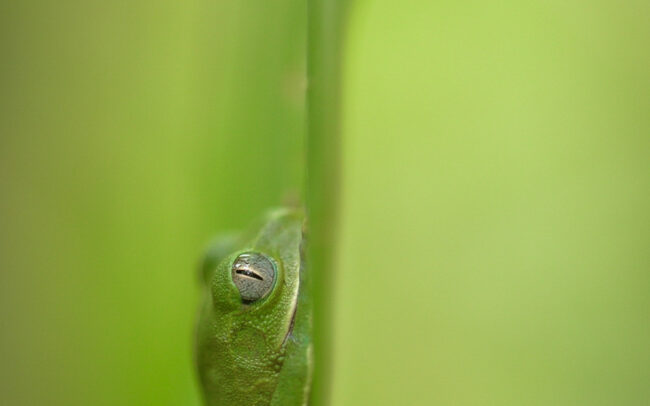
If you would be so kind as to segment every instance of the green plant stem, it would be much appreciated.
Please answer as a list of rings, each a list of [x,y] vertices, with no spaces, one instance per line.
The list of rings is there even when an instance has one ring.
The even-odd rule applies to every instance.
[[[308,0],[308,36],[307,67],[308,79],[307,106],[307,180],[306,197],[309,225],[307,252],[311,276],[310,280],[314,309],[313,339],[314,343],[314,371],[310,402],[312,406],[326,405],[328,401],[331,362],[330,345],[333,262],[333,250],[337,220],[340,168],[340,62],[343,28],[344,5],[342,0]]]

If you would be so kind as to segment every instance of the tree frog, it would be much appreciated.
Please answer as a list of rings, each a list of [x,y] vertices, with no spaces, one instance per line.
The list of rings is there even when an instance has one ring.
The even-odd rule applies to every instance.
[[[307,292],[307,275],[302,253],[304,218],[302,210],[289,208],[270,211],[257,226],[245,233],[226,235],[217,239],[209,246],[201,265],[204,298],[196,331],[196,360],[205,403],[209,406],[293,406],[307,405],[312,367],[311,344],[311,307]]]

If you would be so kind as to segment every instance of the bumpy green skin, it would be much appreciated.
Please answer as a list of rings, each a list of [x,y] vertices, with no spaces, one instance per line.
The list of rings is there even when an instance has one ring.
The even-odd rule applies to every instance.
[[[301,210],[281,209],[270,212],[259,227],[242,236],[230,235],[215,241],[208,250],[202,269],[205,286],[205,296],[197,328],[197,364],[206,406],[291,406],[306,405],[309,392],[311,368],[311,309],[306,287],[306,270],[303,264],[301,252],[304,218]],[[243,252],[260,252],[271,258],[276,266],[277,277],[271,292],[264,298],[250,304],[244,304],[231,276],[232,262]]]

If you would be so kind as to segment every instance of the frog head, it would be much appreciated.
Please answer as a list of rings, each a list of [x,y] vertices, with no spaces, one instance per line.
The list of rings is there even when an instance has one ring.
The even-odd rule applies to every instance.
[[[239,236],[230,235],[215,241],[211,246],[203,262],[203,275],[205,296],[197,328],[197,359],[200,377],[207,405],[268,405],[277,386],[286,353],[286,343],[292,331],[297,307],[300,279],[302,230],[304,217],[301,211],[292,209],[279,209],[271,212],[252,230]]]

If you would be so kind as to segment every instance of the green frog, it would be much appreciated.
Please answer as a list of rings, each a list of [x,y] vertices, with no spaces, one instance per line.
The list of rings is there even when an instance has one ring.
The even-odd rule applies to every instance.
[[[196,335],[196,358],[205,405],[212,406],[300,406],[308,403],[312,365],[311,322],[311,308],[308,296],[306,269],[302,253],[305,216],[301,209],[284,208],[270,211],[257,226],[246,232],[225,235],[214,240],[207,250],[201,266],[204,294]]]

